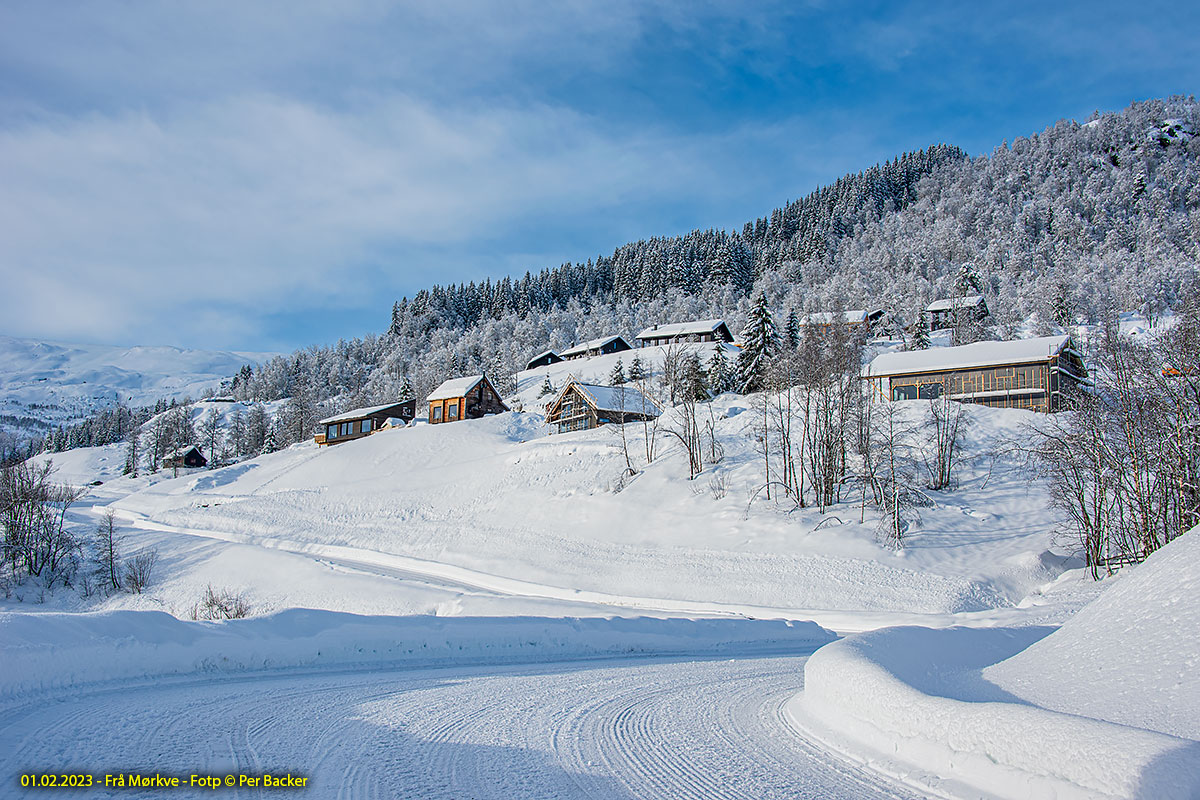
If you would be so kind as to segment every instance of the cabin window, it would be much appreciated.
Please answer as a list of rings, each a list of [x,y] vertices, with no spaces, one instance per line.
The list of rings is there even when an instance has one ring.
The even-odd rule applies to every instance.
[[[942,394],[942,383],[931,383],[929,384],[921,384],[918,389],[917,395],[919,399],[936,399]]]
[[[349,422],[341,423],[341,436],[347,436],[352,435],[353,424]]]
[[[433,406],[432,413],[432,417],[434,422],[440,422],[442,419],[442,409],[441,405]]]
[[[458,402],[456,401],[448,404],[448,421],[458,420],[459,412]]]
[[[896,401],[903,400],[912,400],[917,399],[917,387],[912,385],[906,386],[896,386],[892,387],[892,399]]]
[[[361,432],[365,434],[371,432],[372,428],[372,423],[371,419],[365,419],[361,421]]]
[[[326,437],[328,439],[332,439],[337,438],[338,425],[332,424],[327,426]]]

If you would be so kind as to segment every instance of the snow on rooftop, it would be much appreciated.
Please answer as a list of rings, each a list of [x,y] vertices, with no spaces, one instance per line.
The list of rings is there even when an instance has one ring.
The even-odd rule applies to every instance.
[[[706,320],[686,322],[661,325],[645,329],[637,335],[637,339],[662,338],[711,333],[721,326],[725,324],[723,319]]]
[[[484,375],[476,375],[447,380],[439,386],[427,397],[427,401],[433,401],[463,397],[483,379]]]
[[[605,411],[637,413],[652,416],[658,416],[661,412],[657,405],[635,388],[597,385],[574,382],[573,384],[589,398],[598,410]]]
[[[607,344],[618,339],[624,339],[619,335],[612,335],[594,339],[581,343],[575,345],[558,353],[558,355],[565,358],[570,356],[583,354],[593,350],[597,350]]]
[[[346,411],[334,416],[319,420],[318,424],[323,425],[364,418],[371,415],[395,406],[400,404],[402,401],[375,406],[358,408]]]
[[[949,298],[936,300],[927,306],[926,311],[932,312],[937,311],[946,311],[956,309],[967,308],[979,305],[985,301],[983,295],[973,295],[959,298]]]
[[[1070,336],[1061,335],[1020,340],[979,342],[960,346],[881,354],[874,359],[863,372],[864,377],[875,377],[922,372],[932,372],[1044,360],[1062,351],[1070,342]]]
[[[831,325],[840,317],[840,321],[850,324],[862,323],[867,319],[870,312],[866,310],[850,310],[841,313],[840,315],[833,312],[818,312],[804,315],[800,321],[802,325]]]

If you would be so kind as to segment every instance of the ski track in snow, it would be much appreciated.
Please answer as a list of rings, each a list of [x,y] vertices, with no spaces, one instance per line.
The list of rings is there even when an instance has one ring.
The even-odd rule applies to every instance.
[[[782,705],[802,687],[804,657],[692,661],[637,659],[549,665],[332,673],[197,681],[142,688],[68,695],[60,702],[11,708],[0,717],[0,740],[10,743],[0,755],[7,776],[36,769],[200,774],[301,772],[311,777],[305,796],[346,800],[399,797],[444,798],[704,798],[723,799],[916,797],[909,791],[844,762],[795,735],[782,718]],[[221,789],[222,797],[259,797],[279,790]],[[213,790],[172,790],[175,797],[209,797]],[[102,789],[88,796],[117,797],[131,791]]]

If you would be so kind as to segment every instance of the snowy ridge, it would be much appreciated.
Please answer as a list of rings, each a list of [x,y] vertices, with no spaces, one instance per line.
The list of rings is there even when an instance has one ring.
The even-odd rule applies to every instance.
[[[456,618],[364,616],[308,609],[293,609],[262,617],[221,622],[189,622],[155,611],[122,611],[81,614],[0,614],[0,651],[6,668],[0,676],[0,697],[12,698],[50,689],[199,673],[357,666],[455,664],[471,662],[532,662],[640,654],[805,653],[833,639],[835,635],[811,622],[732,620],[561,618],[522,617]]]

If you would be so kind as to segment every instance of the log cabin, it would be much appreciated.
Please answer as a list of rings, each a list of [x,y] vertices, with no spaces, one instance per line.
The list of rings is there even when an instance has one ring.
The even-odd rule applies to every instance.
[[[852,310],[843,312],[839,314],[832,312],[821,312],[806,314],[800,320],[801,326],[809,326],[829,327],[837,322],[841,322],[848,326],[852,331],[865,330],[870,334],[884,317],[884,311],[875,309],[873,310]]]
[[[606,424],[653,419],[663,413],[659,405],[635,388],[605,386],[581,383],[571,378],[559,393],[546,407],[546,423],[556,426],[558,433],[595,428]]]
[[[414,420],[416,404],[415,398],[397,403],[355,409],[318,421],[319,429],[314,438],[318,446],[336,444],[365,437],[388,425],[389,420],[399,420],[406,424]]]
[[[564,360],[559,354],[551,350],[547,350],[534,357],[527,363],[526,370],[531,370],[556,363],[560,363]]]
[[[644,330],[636,337],[641,347],[671,344],[675,342],[734,342],[734,337],[722,319],[714,319],[653,326]]]
[[[982,320],[990,313],[983,295],[974,295],[962,297],[937,300],[931,303],[926,307],[925,312],[929,318],[929,330],[933,331],[955,327],[956,321],[966,315],[972,315],[974,320]]]
[[[489,414],[501,413],[509,410],[502,401],[498,393],[484,374],[447,380],[433,391],[428,397],[429,409],[428,421],[432,424],[456,421],[460,419],[477,419]]]
[[[572,360],[625,351],[633,349],[623,336],[615,335],[603,337],[580,343],[562,351],[558,354],[562,360]]]
[[[951,399],[995,407],[1028,409],[1043,412],[1052,412],[1064,408],[1064,398],[1077,388],[1089,384],[1086,368],[1070,337],[1062,335],[1004,342],[979,342],[962,346],[883,354],[876,357],[863,371],[863,377],[878,398],[888,400],[935,399],[948,391]]]
[[[207,459],[195,445],[187,445],[167,455],[162,462],[162,468],[191,468],[204,467],[208,464]]]

